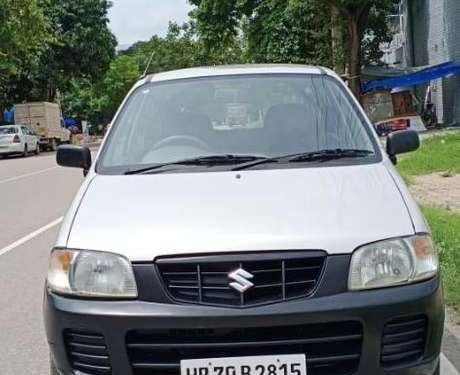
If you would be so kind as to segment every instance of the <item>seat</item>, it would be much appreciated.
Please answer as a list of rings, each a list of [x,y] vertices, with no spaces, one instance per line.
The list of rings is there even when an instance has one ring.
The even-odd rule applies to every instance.
[[[162,117],[162,137],[165,138],[172,136],[183,135],[187,135],[196,137],[205,141],[208,140],[211,135],[213,130],[211,122],[208,116],[200,113],[191,112],[186,110],[167,110]]]
[[[316,113],[311,105],[305,104],[289,103],[287,104],[278,104],[273,106],[267,111],[264,121],[264,131],[266,138],[267,150],[270,155],[280,155],[313,151],[318,149],[318,131],[316,118]]]

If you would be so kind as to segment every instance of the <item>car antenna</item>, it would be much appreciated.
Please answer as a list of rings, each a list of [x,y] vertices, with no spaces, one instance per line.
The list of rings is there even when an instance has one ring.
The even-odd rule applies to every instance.
[[[155,53],[155,51],[152,51],[152,52],[147,63],[147,65],[141,77],[142,78],[146,77],[147,73],[149,69]]]

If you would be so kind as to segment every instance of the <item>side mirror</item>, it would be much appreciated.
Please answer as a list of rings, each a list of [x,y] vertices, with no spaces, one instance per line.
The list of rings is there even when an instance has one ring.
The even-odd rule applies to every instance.
[[[419,136],[417,132],[413,130],[404,130],[390,133],[387,138],[386,150],[391,159],[394,164],[397,162],[396,155],[413,151],[417,150],[420,146],[420,141]]]
[[[56,159],[58,165],[68,167],[79,168],[83,169],[85,176],[90,169],[92,162],[91,152],[88,147],[71,145],[63,145],[58,148],[57,153]]]

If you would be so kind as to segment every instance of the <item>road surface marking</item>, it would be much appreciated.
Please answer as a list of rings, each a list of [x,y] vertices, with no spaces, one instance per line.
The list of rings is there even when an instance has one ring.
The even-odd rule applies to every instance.
[[[2,249],[0,249],[0,256],[1,256],[14,249],[24,244],[38,236],[43,233],[58,225],[62,222],[63,218],[64,217],[61,217],[57,219],[42,227],[31,233],[8,245]]]
[[[4,180],[0,180],[0,184],[2,184],[26,178],[40,174],[59,168],[58,166],[53,166],[55,167],[52,167],[37,171],[21,175],[10,178]]]
[[[457,370],[454,366],[447,358],[443,353],[441,356],[441,370],[440,374],[443,375],[457,375],[459,374]]]

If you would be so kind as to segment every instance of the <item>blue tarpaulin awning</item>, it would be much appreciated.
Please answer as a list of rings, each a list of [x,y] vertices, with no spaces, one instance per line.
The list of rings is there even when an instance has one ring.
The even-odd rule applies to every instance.
[[[414,73],[407,74],[394,77],[376,80],[371,81],[363,85],[363,93],[376,90],[390,90],[397,87],[404,87],[417,85],[429,82],[429,81],[444,77],[450,74],[460,73],[460,63],[451,61],[449,62],[427,68]]]

